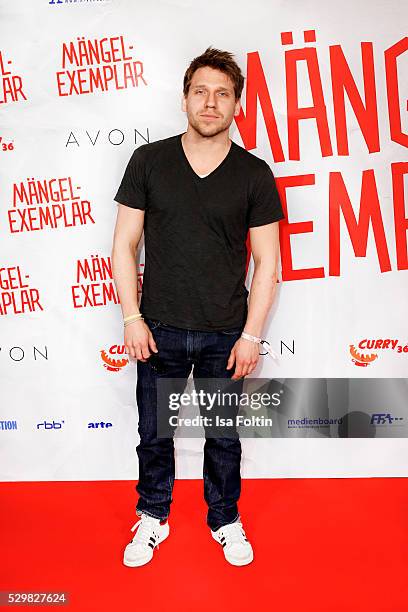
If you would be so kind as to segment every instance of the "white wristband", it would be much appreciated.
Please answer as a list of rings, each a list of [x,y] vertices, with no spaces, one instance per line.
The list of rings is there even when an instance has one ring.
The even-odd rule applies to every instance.
[[[252,335],[245,333],[247,332],[241,332],[241,337],[248,340],[258,344],[266,345],[265,347],[268,353],[273,359],[277,360],[278,358],[277,354],[271,349],[268,342],[267,341]]]
[[[260,343],[262,339],[244,332],[242,332],[241,335],[243,338],[251,341],[255,343]]]

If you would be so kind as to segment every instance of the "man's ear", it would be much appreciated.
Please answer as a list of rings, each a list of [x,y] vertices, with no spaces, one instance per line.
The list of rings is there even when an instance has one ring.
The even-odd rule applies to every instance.
[[[186,99],[183,93],[181,101],[181,107],[183,112],[186,112],[187,108],[186,110]]]
[[[238,99],[235,104],[234,116],[236,116],[240,114],[241,108],[241,103],[240,99]]]

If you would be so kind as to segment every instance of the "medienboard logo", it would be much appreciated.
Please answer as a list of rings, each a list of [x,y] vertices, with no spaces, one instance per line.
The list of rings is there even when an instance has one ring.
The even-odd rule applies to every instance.
[[[76,5],[83,4],[81,5],[89,4],[93,4],[110,3],[114,0],[49,0],[48,3],[50,5]]]
[[[301,429],[314,428],[312,429],[321,428],[327,428],[333,425],[341,425],[343,422],[343,418],[326,418],[318,417],[307,416],[297,419],[288,419],[288,429],[296,428]]]

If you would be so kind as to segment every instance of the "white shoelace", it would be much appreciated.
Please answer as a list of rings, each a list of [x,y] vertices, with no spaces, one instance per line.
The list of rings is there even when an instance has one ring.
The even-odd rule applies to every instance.
[[[150,542],[150,538],[153,538],[156,542],[158,535],[155,530],[155,520],[150,517],[144,514],[140,519],[140,520],[135,523],[131,529],[132,532],[137,530],[132,542],[136,544],[140,544],[144,546],[148,546]]]
[[[225,525],[219,532],[220,538],[224,537],[226,547],[235,543],[242,544],[247,544],[245,539],[246,535],[240,522],[236,522],[234,523]]]

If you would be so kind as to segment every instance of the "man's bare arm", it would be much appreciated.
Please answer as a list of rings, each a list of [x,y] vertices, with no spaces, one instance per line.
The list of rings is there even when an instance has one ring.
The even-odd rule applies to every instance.
[[[116,223],[114,231],[112,250],[111,257],[113,277],[119,297],[122,309],[123,317],[139,313],[137,294],[137,284],[136,253],[143,231],[145,210],[135,209],[118,203],[118,210]]]
[[[279,236],[278,221],[262,226],[250,228],[251,249],[254,261],[254,272],[250,289],[247,318],[244,331],[258,337],[262,337],[262,331],[266,318],[274,300],[276,288],[278,269],[279,245]],[[235,344],[231,351],[226,368],[231,369],[235,362],[235,371],[232,378],[238,379],[251,373],[255,368],[259,359],[259,345],[241,337]]]
[[[134,209],[125,205],[119,204],[117,218],[114,233],[111,257],[113,277],[121,305],[123,317],[140,313],[137,295],[137,280],[136,257],[137,249],[142,235],[144,224],[144,210]],[[143,320],[138,320],[125,327],[124,334],[124,341],[126,352],[135,358],[145,362],[150,355],[150,349],[157,353],[157,349],[154,339],[150,330]]]
[[[276,287],[278,272],[279,246],[279,223],[276,222],[262,226],[250,228],[250,235],[252,255],[254,260],[254,272],[250,288],[248,307],[248,313],[245,330],[249,334],[260,337],[266,318],[275,298]]]

